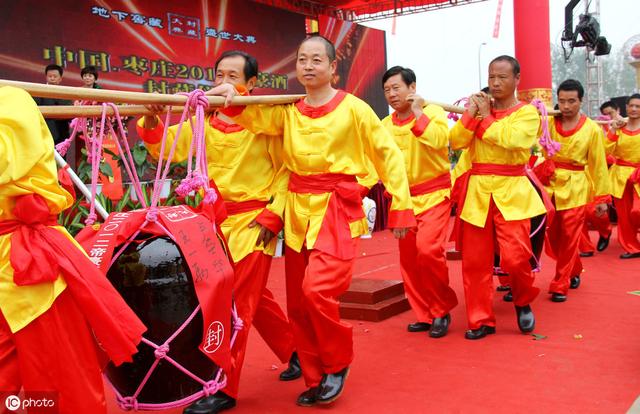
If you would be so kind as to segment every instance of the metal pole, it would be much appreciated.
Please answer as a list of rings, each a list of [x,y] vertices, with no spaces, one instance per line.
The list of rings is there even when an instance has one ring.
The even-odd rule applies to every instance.
[[[481,59],[481,54],[482,46],[486,45],[487,44],[486,42],[482,42],[478,47],[478,71],[479,79],[478,77],[479,86],[478,91],[479,91],[483,88],[482,83],[482,79],[481,72],[482,74]]]
[[[69,165],[68,171],[68,172],[74,184],[77,186],[88,201],[91,202],[91,191],[87,187],[80,179]],[[109,214],[107,212],[104,207],[100,204],[98,200],[95,200],[95,207],[98,214],[105,220],[106,220]],[[65,168],[68,164],[64,159],[58,152],[54,150],[54,154],[56,162],[60,168]]]

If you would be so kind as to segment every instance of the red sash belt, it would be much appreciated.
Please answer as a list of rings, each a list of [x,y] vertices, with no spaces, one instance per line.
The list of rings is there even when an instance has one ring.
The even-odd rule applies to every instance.
[[[250,200],[240,202],[229,202],[225,201],[224,204],[228,215],[230,216],[257,210],[263,209],[268,205],[268,201]]]
[[[515,177],[518,176],[526,176],[526,170],[525,165],[508,165],[500,164],[478,163],[473,163],[472,168],[456,180],[456,188],[455,192],[457,193],[457,211],[459,216],[463,208],[466,198],[469,180],[472,175],[486,175],[509,176]],[[458,188],[458,182],[460,186]]]
[[[137,352],[137,346],[146,328],[100,271],[65,235],[50,226],[57,224],[55,216],[51,216],[45,199],[36,194],[30,194],[17,198],[13,212],[17,219],[10,221],[0,221],[0,234],[11,234],[10,263],[14,270],[14,283],[19,286],[33,285],[55,281],[61,272],[69,290],[91,327],[100,345],[116,365],[132,360],[131,356]]]
[[[616,160],[616,165],[631,167],[635,168],[635,170],[628,179],[628,181],[635,184],[636,183],[640,183],[640,163],[638,162],[631,162],[620,159]]]
[[[410,187],[410,193],[412,197],[427,194],[443,189],[447,189],[451,188],[451,177],[449,172],[446,173],[434,178],[418,184],[414,185]]]
[[[573,171],[584,171],[586,167],[582,166],[576,165],[569,163],[555,161],[554,164],[555,164],[555,168],[558,169],[558,168]]]
[[[356,255],[356,247],[352,240],[349,223],[365,218],[362,206],[362,192],[364,187],[358,184],[355,176],[340,174],[318,174],[303,176],[291,172],[288,189],[293,193],[314,194],[320,194],[331,193],[329,201],[314,248],[344,260],[353,259]]]
[[[557,168],[573,171],[584,171],[584,166],[579,166],[569,163],[555,161],[548,159],[543,162],[534,168],[533,170],[536,176],[537,176],[541,183],[547,186],[550,185],[551,178],[555,172]]]

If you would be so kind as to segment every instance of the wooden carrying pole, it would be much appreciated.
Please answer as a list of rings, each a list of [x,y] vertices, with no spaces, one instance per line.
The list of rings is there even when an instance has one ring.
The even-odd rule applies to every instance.
[[[95,105],[93,106],[40,106],[39,108],[44,118],[53,119],[67,119],[75,117],[94,117],[101,116],[103,107]],[[117,105],[118,111],[121,116],[132,116],[157,115],[157,113],[152,112],[142,105]],[[464,113],[465,108],[433,101],[425,101],[425,104],[431,104],[440,106],[446,111],[460,114]],[[184,106],[171,106],[171,113],[182,113]],[[555,109],[548,112],[549,117],[561,114]],[[107,116],[113,116],[113,108],[107,107]],[[608,124],[610,121],[596,120],[594,121],[599,124]],[[297,95],[281,95],[284,97],[297,97]],[[253,98],[265,98],[263,96]]]
[[[93,105],[67,106],[62,105],[58,106],[38,106],[44,118],[53,119],[68,119],[76,117],[97,117],[101,116],[103,108],[101,105]],[[144,105],[117,105],[118,113],[122,116],[132,116],[155,115],[159,114],[148,110]],[[185,106],[171,106],[171,113],[182,113]],[[114,116],[113,108],[107,106],[106,111],[107,116]],[[166,113],[168,107],[162,112]]]
[[[465,108],[444,103],[432,101],[425,101],[425,104],[429,105],[430,104],[437,105],[443,108],[445,111],[454,113],[463,114],[465,110]],[[550,116],[560,115],[560,111],[551,109],[547,109],[547,114]]]
[[[136,105],[118,107],[120,114],[124,116],[145,115],[153,114],[142,105],[172,105],[172,112],[178,113],[182,111],[187,99],[185,95],[175,95],[153,93],[135,92],[52,85],[0,79],[0,86],[14,86],[25,90],[33,96],[74,100],[88,100],[100,102],[114,102],[132,104]],[[41,106],[41,111],[44,117],[51,118],[67,118],[79,116],[100,116],[103,109],[99,106]],[[294,103],[306,95],[264,95],[262,96],[235,96],[229,105],[274,104],[281,104]],[[432,104],[440,106],[446,111],[460,114],[464,113],[465,108],[434,101],[425,101],[426,104]],[[224,106],[225,98],[218,96],[207,96],[210,105],[214,107]],[[548,115],[553,116],[561,114],[556,110],[548,109]],[[114,110],[108,109],[107,115],[112,115]],[[595,121],[600,124],[606,124],[608,121]]]
[[[33,96],[73,100],[85,100],[101,102],[112,102],[145,105],[153,104],[158,105],[184,106],[187,101],[187,95],[135,92],[63,86],[42,84],[27,82],[0,79],[0,86],[11,86],[23,89]],[[280,104],[293,103],[306,95],[266,95],[264,96],[235,96],[230,105],[269,104]],[[206,96],[211,106],[224,106],[225,98],[220,96]]]

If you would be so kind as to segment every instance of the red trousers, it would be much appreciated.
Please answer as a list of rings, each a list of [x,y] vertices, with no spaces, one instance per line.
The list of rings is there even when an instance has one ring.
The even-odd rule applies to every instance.
[[[275,300],[271,291],[265,288],[259,302],[257,310],[252,323],[267,345],[283,364],[289,361],[294,350],[293,337],[288,319],[279,304]]]
[[[308,251],[304,245],[299,253],[287,247],[285,251],[286,284],[287,292],[287,310],[293,330],[294,339],[306,385],[310,387],[318,386],[324,373],[335,373],[350,365],[353,359],[353,349],[352,326],[340,320],[338,297],[347,290],[351,282],[354,259],[344,260],[315,249]],[[359,238],[353,238],[352,242],[357,252],[359,245]]]
[[[237,399],[240,376],[245,355],[249,332],[256,315],[261,315],[257,318],[262,321],[261,327],[269,339],[279,335],[284,336],[272,342],[289,343],[289,358],[291,354],[291,335],[288,323],[282,310],[274,311],[274,306],[279,308],[272,295],[265,289],[272,260],[272,256],[259,252],[253,252],[244,258],[235,265],[233,294],[238,316],[243,320],[243,329],[239,331],[231,351],[232,363],[232,369],[227,374],[227,386],[222,392]],[[285,318],[277,322],[270,322],[268,317],[278,315]],[[267,291],[267,309],[260,307],[263,302],[263,297]],[[283,331],[270,331],[274,326],[284,328]],[[269,302],[269,295],[273,302]],[[271,340],[265,340],[269,344]]]
[[[638,238],[638,233],[640,230],[640,214],[632,213],[632,208],[634,204],[634,198],[638,197],[633,186],[627,183],[623,195],[621,199],[615,198],[614,201],[618,217],[618,239],[625,252],[634,253],[640,252],[640,242]]]
[[[485,227],[478,227],[463,221],[462,236],[462,265],[463,281],[469,329],[478,329],[482,325],[495,326],[495,317],[492,304],[494,291],[493,282],[494,236],[500,250],[500,263],[503,270],[508,273],[513,296],[513,301],[516,306],[524,306],[530,304],[539,293],[539,289],[533,286],[534,278],[532,274],[529,260],[532,255],[530,239],[530,219],[506,221],[491,199]]]
[[[0,391],[6,391],[17,394],[22,387],[27,398],[33,392],[57,392],[57,397],[46,395],[53,400],[60,414],[95,413],[106,413],[106,404],[99,360],[97,354],[96,341],[86,321],[69,292],[63,291],[47,311],[18,332],[12,333],[4,317],[0,314]],[[4,412],[4,398],[0,406],[0,412]],[[32,398],[38,398],[36,393]]]
[[[455,292],[450,288],[445,248],[451,205],[450,201],[446,200],[422,213],[417,218],[418,225],[416,230],[410,230],[404,239],[399,239],[400,265],[407,297],[413,310],[416,314],[418,321],[431,323],[434,318],[443,317],[449,313],[458,303]]]
[[[556,271],[554,279],[550,282],[549,293],[557,293],[566,295],[568,291],[571,277],[580,275],[582,271],[582,264],[580,260],[578,247],[585,216],[586,206],[582,206],[566,210],[557,210],[553,221],[550,225],[547,232],[548,250],[549,255],[556,260]]]
[[[596,248],[590,238],[588,230],[590,224],[597,230],[600,236],[606,238],[611,235],[612,229],[608,214],[604,214],[601,216],[596,216],[596,202],[591,202],[586,207],[586,215],[579,242],[579,252],[594,252]]]

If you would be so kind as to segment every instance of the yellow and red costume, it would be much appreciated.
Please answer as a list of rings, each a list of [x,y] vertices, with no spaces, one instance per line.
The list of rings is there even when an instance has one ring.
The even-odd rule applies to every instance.
[[[307,105],[303,100],[291,105],[236,107],[225,110],[239,123],[259,134],[283,135],[283,159],[286,169],[279,179],[279,193],[274,203],[284,203],[286,258],[287,297],[289,317],[294,329],[294,338],[305,381],[309,387],[318,386],[324,373],[336,373],[350,365],[353,359],[352,326],[340,320],[338,298],[350,285],[353,264],[358,250],[360,236],[367,233],[367,224],[362,207],[363,186],[356,180],[369,178],[372,163],[394,200],[389,215],[389,227],[412,227],[416,225],[402,154],[371,108],[353,95],[340,91],[327,104],[317,107]]]
[[[626,253],[640,253],[640,242],[637,237],[640,229],[640,128],[633,131],[623,128],[615,132],[611,129],[607,135],[607,152],[616,158],[616,163],[611,168],[609,172],[610,192],[613,197],[618,217],[618,239]]]
[[[50,392],[58,413],[107,413],[101,369],[104,362],[98,344],[116,365],[131,360],[145,328],[68,232],[57,224],[57,215],[72,205],[74,199],[58,183],[52,136],[32,97],[21,89],[5,87],[0,90],[0,390],[16,393],[23,387],[27,398],[33,392]]]
[[[448,153],[449,130],[446,115],[443,109],[435,105],[428,105],[417,120],[413,114],[404,120],[399,119],[396,112],[381,121],[393,137],[404,156],[414,211],[418,223],[417,230],[410,230],[405,238],[399,240],[400,265],[408,299],[420,322],[431,323],[434,318],[441,318],[448,314],[458,303],[456,295],[449,285],[448,267],[446,261],[445,246],[451,207],[450,195],[451,185],[450,165]]]
[[[232,370],[227,375],[227,386],[222,392],[237,399],[240,374],[245,354],[249,330],[253,324],[277,356],[284,362],[288,361],[293,351],[293,340],[288,320],[266,285],[276,242],[276,237],[266,246],[256,244],[260,231],[260,226],[248,227],[255,220],[277,234],[282,228],[281,211],[274,213],[269,210],[275,207],[269,203],[272,197],[275,178],[282,164],[282,138],[255,134],[238,125],[225,122],[214,115],[207,115],[205,133],[209,175],[214,181],[226,207],[227,218],[220,225],[234,263],[234,279],[233,294],[238,314],[243,322],[243,329],[239,332],[232,350]],[[137,131],[153,157],[159,158],[164,125],[160,120],[154,129],[143,128],[144,119],[139,119]],[[187,159],[192,133],[189,122],[185,122],[182,127],[173,160],[178,163]],[[168,128],[166,148],[170,148],[176,138],[178,124]]]
[[[533,278],[529,261],[532,254],[530,240],[530,218],[546,213],[544,204],[526,174],[526,165],[530,157],[530,149],[534,145],[540,123],[539,114],[533,106],[521,103],[505,111],[492,109],[491,115],[482,120],[471,117],[467,111],[451,130],[451,145],[453,149],[467,148],[471,167],[465,176],[457,178],[456,185],[461,188],[457,211],[461,220],[462,266],[469,329],[479,329],[482,325],[495,327],[495,316],[492,308],[493,286],[492,280],[494,253],[494,236],[501,254],[501,267],[509,274],[514,304],[521,307],[530,304],[540,291],[533,285]]]
[[[609,191],[607,167],[602,128],[583,114],[575,128],[568,131],[563,130],[560,118],[556,118],[550,124],[551,138],[560,143],[560,150],[552,157],[547,159],[544,164],[538,167],[543,172],[541,179],[549,196],[553,199],[556,210],[555,218],[549,225],[547,236],[549,254],[557,260],[555,276],[550,285],[549,292],[565,295],[568,291],[571,277],[579,276],[583,270],[578,248],[584,222],[587,204],[595,198],[606,196]]]
[[[596,204],[603,203],[611,204],[612,200],[610,194],[594,200],[587,204],[585,221],[579,243],[579,253],[592,253],[597,249],[591,240],[589,233],[590,226],[597,231],[600,238],[610,238],[612,231],[612,227],[608,213],[598,216],[596,213]],[[600,125],[604,132],[603,138],[605,143],[605,149],[607,145],[606,135],[609,133],[609,124]],[[608,169],[615,163],[615,157],[609,154],[606,158]],[[610,119],[608,116],[603,118]]]

